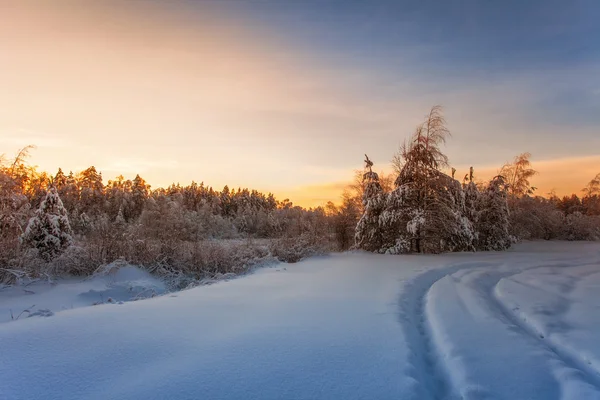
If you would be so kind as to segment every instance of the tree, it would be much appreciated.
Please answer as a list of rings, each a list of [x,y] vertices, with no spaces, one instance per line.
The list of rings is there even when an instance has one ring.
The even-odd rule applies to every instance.
[[[393,156],[391,162],[393,173],[394,173],[396,177],[400,174],[403,168],[404,164],[402,146],[400,146],[400,147]]]
[[[448,159],[440,147],[450,135],[440,106],[436,106],[431,109],[424,122],[417,127],[415,133],[401,148],[400,158],[396,157],[393,164],[400,168],[395,184],[395,189],[389,193],[385,193],[381,186],[378,176],[371,171],[372,163],[367,159],[367,171],[364,175],[365,189],[363,200],[364,212],[356,231],[357,246],[369,250],[390,253],[420,252],[433,253],[451,251],[474,250],[473,244],[476,237],[471,219],[467,215],[465,207],[465,197],[462,186],[458,181],[442,172],[441,168],[448,167]]]
[[[491,180],[481,197],[481,202],[479,218],[477,227],[479,237],[478,242],[478,248],[482,250],[505,250],[509,248],[511,243],[509,228],[509,212],[507,200],[507,184],[503,176],[499,175]]]
[[[583,190],[584,196],[582,199],[583,207],[587,215],[600,215],[600,173],[593,178]]]
[[[339,206],[334,205],[332,201],[328,202],[325,208],[326,215],[329,219],[329,225],[335,239],[335,241],[339,250],[348,250],[354,243],[355,231],[360,214],[359,210],[352,194],[347,190],[342,193],[342,204]]]
[[[364,188],[362,203],[364,211],[356,226],[355,235],[356,246],[367,251],[379,251],[382,246],[382,234],[379,222],[379,217],[383,210],[385,205],[384,193],[380,184],[378,174],[372,171],[373,164],[365,154],[365,172],[363,176]]]
[[[384,229],[389,232],[383,235],[388,237],[388,246],[394,247],[394,251],[438,252],[443,250],[445,240],[448,226],[448,218],[455,220],[453,207],[456,206],[455,191],[460,192],[460,184],[450,177],[442,173],[441,169],[448,166],[448,158],[440,149],[450,135],[440,106],[433,106],[426,118],[417,128],[411,139],[402,146],[402,168],[395,182],[396,189],[389,197],[387,209],[384,215],[383,223],[387,225]]]
[[[586,187],[581,190],[584,192],[585,197],[591,197],[596,195],[600,195],[600,173],[598,173],[587,185]]]
[[[144,206],[149,194],[150,189],[150,185],[147,184],[145,180],[138,175],[137,174],[133,181],[131,190],[132,192],[132,201],[131,212],[129,216],[130,219],[134,219],[140,216],[143,210]]]
[[[53,181],[58,193],[66,209],[71,217],[76,211],[76,209],[80,208],[79,201],[79,188],[77,182],[77,180],[72,171],[65,177],[61,169],[60,168]]]
[[[33,146],[29,146],[19,151],[13,162],[9,164],[4,162],[4,158],[0,156],[0,265],[6,263],[18,254],[19,250],[19,239],[22,234],[22,226],[27,220],[30,207],[29,198],[24,194],[34,169],[25,164],[28,152]]]
[[[503,176],[508,189],[508,193],[512,196],[517,198],[532,194],[535,192],[536,188],[531,185],[529,180],[538,173],[538,172],[531,168],[531,164],[530,160],[531,154],[526,152],[516,156],[512,163],[508,163],[502,166],[499,175]]]
[[[98,173],[94,166],[92,166],[80,173],[79,180],[79,186],[81,211],[90,214],[101,212],[104,200],[104,187],[101,173]]]
[[[56,174],[52,180],[52,185],[58,190],[62,189],[63,187],[67,186],[67,177],[64,173],[60,167],[59,168]]]
[[[464,196],[465,208],[465,214],[474,226],[476,227],[479,215],[478,211],[480,194],[479,190],[473,180],[473,167],[471,167],[470,172],[468,178],[463,183]]]
[[[66,211],[55,187],[51,187],[48,191],[45,198],[40,205],[34,216],[30,219],[23,237],[24,244],[30,247],[38,250],[40,256],[47,261],[49,261],[61,253],[73,243],[72,232]]]

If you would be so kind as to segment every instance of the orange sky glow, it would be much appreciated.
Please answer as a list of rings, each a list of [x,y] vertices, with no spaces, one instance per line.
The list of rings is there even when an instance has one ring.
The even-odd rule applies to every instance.
[[[459,172],[473,165],[479,178],[487,179],[516,155],[529,150],[533,155],[533,167],[541,173],[532,181],[542,196],[554,189],[558,195],[577,193],[600,171],[600,156],[597,151],[598,138],[587,146],[564,142],[572,127],[548,126],[525,118],[518,112],[527,102],[536,103],[538,94],[524,85],[527,76],[514,77],[508,82],[479,82],[420,95],[414,87],[419,78],[399,69],[394,87],[402,94],[386,96],[373,89],[374,77],[361,67],[345,63],[341,58],[305,48],[253,22],[209,5],[195,13],[159,2],[149,2],[143,12],[134,7],[140,2],[46,2],[8,1],[0,4],[0,14],[4,16],[0,31],[0,152],[9,157],[26,145],[36,145],[30,162],[53,174],[58,169],[80,171],[94,164],[106,181],[121,174],[130,179],[138,172],[154,187],[202,181],[218,190],[224,186],[247,187],[269,192],[303,206],[315,206],[339,199],[344,187],[353,177],[353,170],[361,168],[364,152],[376,162],[376,170],[389,171],[389,161],[401,141],[408,137],[432,104],[443,104],[452,136],[446,151]],[[592,138],[594,129],[582,128]],[[553,148],[544,142],[558,141]],[[549,140],[538,140],[544,134]]]

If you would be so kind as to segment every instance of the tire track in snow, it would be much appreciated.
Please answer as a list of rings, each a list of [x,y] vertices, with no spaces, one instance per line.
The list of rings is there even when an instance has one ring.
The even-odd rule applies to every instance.
[[[532,325],[513,313],[509,308],[498,296],[497,291],[498,283],[503,279],[519,274],[520,272],[515,273],[500,275],[495,281],[489,289],[489,301],[492,306],[497,309],[504,318],[511,324],[517,328],[524,334],[529,336],[535,340],[541,347],[551,352],[557,357],[567,366],[580,372],[586,382],[600,389],[600,373],[586,361],[577,354],[546,337],[543,333],[538,330]],[[588,265],[591,263],[584,263],[586,264],[570,265],[565,267],[572,267]],[[545,266],[540,267],[526,268],[527,270],[545,267]]]
[[[582,380],[595,387],[600,390],[600,374],[584,360],[580,358],[577,354],[550,340],[533,326],[515,315],[510,309],[497,295],[497,288],[499,283],[502,279],[506,279],[524,272],[542,268],[566,268],[579,267],[589,265],[596,265],[597,261],[591,262],[582,262],[575,264],[571,263],[547,264],[524,267],[508,272],[502,272],[490,270],[485,271],[485,275],[473,280],[477,287],[483,290],[485,294],[484,300],[497,317],[501,322],[513,328],[522,335],[530,338],[541,348],[552,354],[566,366],[580,373]]]
[[[400,302],[400,323],[410,347],[411,352],[409,360],[414,370],[407,371],[407,375],[411,376],[420,383],[420,392],[417,399],[442,400],[449,400],[457,398],[453,391],[453,386],[450,382],[441,358],[434,345],[425,311],[425,299],[431,287],[438,281],[463,269],[475,269],[500,265],[499,263],[481,262],[469,262],[454,265],[449,267],[429,270],[404,283]]]

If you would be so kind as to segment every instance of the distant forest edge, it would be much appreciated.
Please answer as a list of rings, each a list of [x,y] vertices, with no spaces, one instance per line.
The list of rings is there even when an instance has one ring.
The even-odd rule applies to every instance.
[[[392,158],[393,174],[387,175],[373,171],[374,164],[366,157],[364,170],[357,173],[353,184],[344,191],[340,205],[330,202],[323,206],[309,209],[293,205],[289,200],[278,201],[273,195],[243,188],[215,190],[202,184],[176,185],[152,190],[141,176],[126,180],[120,176],[104,184],[102,175],[93,166],[81,172],[65,174],[60,168],[54,175],[38,171],[27,162],[31,146],[23,149],[11,160],[0,158],[0,282],[9,284],[61,275],[91,275],[117,260],[139,265],[160,276],[178,288],[196,284],[200,280],[245,272],[254,265],[275,260],[294,262],[311,255],[354,248],[381,253],[435,253],[453,251],[505,250],[515,241],[526,239],[598,240],[600,236],[600,173],[582,191],[582,195],[538,197],[529,179],[537,173],[532,167],[529,153],[523,153],[500,168],[498,174],[488,182],[476,181],[473,168],[460,182],[441,147],[450,136],[440,106],[435,106]]]

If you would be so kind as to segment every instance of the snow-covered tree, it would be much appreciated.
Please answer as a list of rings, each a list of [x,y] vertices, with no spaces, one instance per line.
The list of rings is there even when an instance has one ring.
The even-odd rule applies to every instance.
[[[57,192],[56,188],[52,187],[48,190],[45,198],[41,203],[34,216],[30,219],[23,237],[23,241],[26,246],[37,249],[41,257],[47,260],[50,260],[60,254],[73,243],[72,232],[66,210]]]
[[[368,250],[391,253],[419,252],[434,253],[450,251],[474,250],[475,233],[473,223],[466,210],[465,194],[461,185],[457,180],[441,171],[443,167],[448,167],[448,159],[440,148],[450,134],[446,127],[440,106],[431,109],[424,122],[418,126],[413,136],[402,148],[400,155],[395,156],[395,165],[400,169],[395,184],[395,189],[389,194],[382,194],[375,175],[370,171],[365,174],[365,178],[373,187],[370,194],[364,197],[365,212],[357,228],[357,244],[366,249],[365,242],[372,245]]]
[[[482,250],[505,250],[510,247],[511,241],[509,230],[509,210],[507,200],[507,185],[503,176],[500,175],[493,178],[480,198],[480,212],[477,226],[479,235],[478,242],[478,248]]]
[[[365,161],[366,165],[363,177],[363,197],[362,202],[364,212],[356,227],[355,236],[356,247],[369,251],[378,251],[382,246],[382,232],[379,221],[379,217],[385,206],[385,200],[384,193],[380,184],[378,174],[372,171],[373,164],[365,154]]]
[[[474,181],[473,182],[474,172],[473,167],[471,167],[470,172],[465,178],[463,182],[463,187],[465,202],[465,214],[473,224],[476,224],[478,216],[477,210],[480,193],[478,188]]]
[[[30,208],[29,198],[25,195],[25,190],[31,174],[31,168],[29,168],[25,161],[28,156],[28,152],[31,147],[26,147],[19,152],[12,163],[6,163],[4,159],[0,154],[0,267],[18,254],[19,244],[19,240],[22,233],[22,226],[27,220]]]
[[[474,243],[476,243],[478,238],[478,232],[476,228],[479,220],[479,214],[480,192],[477,186],[473,180],[474,175],[473,171],[473,167],[471,167],[470,172],[465,178],[463,182],[464,202],[464,214],[469,221],[474,230]]]
[[[418,126],[410,141],[402,147],[402,167],[396,181],[396,188],[388,197],[387,207],[382,216],[381,221],[384,232],[384,242],[390,252],[401,252],[410,251],[435,253],[443,251],[454,251],[471,249],[474,235],[472,225],[465,215],[465,199],[460,183],[451,177],[443,173],[441,169],[448,166],[448,159],[440,148],[450,134],[440,107],[436,106],[431,109],[424,122]]]

